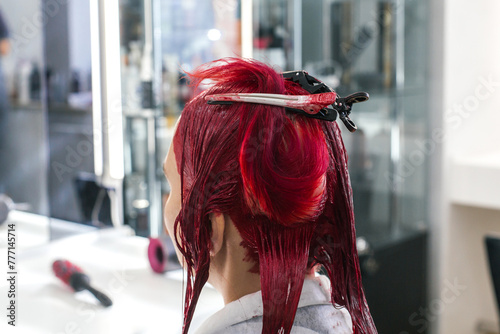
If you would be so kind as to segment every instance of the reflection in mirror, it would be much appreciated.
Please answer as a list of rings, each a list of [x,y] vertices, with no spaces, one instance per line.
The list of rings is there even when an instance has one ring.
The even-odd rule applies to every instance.
[[[93,179],[93,144],[91,120],[90,71],[89,0],[59,1],[25,0],[22,6],[12,2],[2,2],[0,32],[1,41],[0,110],[0,193],[10,198],[15,205],[10,205],[9,221],[15,221],[19,233],[23,233],[20,246],[37,244],[82,230],[79,225],[62,223],[68,221],[93,225],[95,221],[106,222],[106,216],[95,213],[95,199],[99,197],[99,189],[95,189]],[[105,208],[106,200],[102,199],[99,208]],[[50,221],[47,217],[57,218]]]
[[[107,191],[100,186],[94,171],[94,149],[95,135],[93,129],[91,63],[91,33],[90,2],[86,0],[75,0],[64,2],[57,2],[42,0],[42,13],[47,17],[43,27],[44,41],[46,90],[48,141],[49,152],[48,157],[48,186],[50,217],[94,227],[111,226],[110,199]],[[75,231],[61,231],[61,229],[52,229],[52,237],[57,238],[65,235],[87,230],[81,226],[71,225]]]
[[[41,100],[41,69],[43,65],[43,56],[42,33],[31,20],[39,10],[40,1],[36,0],[31,0],[21,7],[10,2],[3,2],[1,8],[0,35],[2,45],[0,95],[1,138],[0,143],[1,160],[0,169],[0,193],[4,193],[10,197],[17,203],[28,203],[30,212],[46,215],[48,211],[45,170],[46,148],[45,127],[46,121]]]
[[[16,234],[23,234],[23,238],[17,244],[18,249],[29,247],[44,243],[49,240],[48,218],[49,210],[47,191],[47,156],[48,152],[46,130],[46,116],[42,101],[43,38],[42,27],[37,19],[40,12],[40,0],[26,0],[21,7],[14,2],[3,1],[0,7],[0,212],[0,217],[0,249],[7,246],[7,226],[15,226]]]
[[[59,4],[52,9],[44,26],[47,91],[49,158],[49,166],[48,183],[50,203],[50,215],[55,218],[92,225],[100,225],[92,211],[94,203],[101,194],[92,175],[94,171],[93,146],[91,84],[90,74],[91,68],[90,39],[90,8],[88,0],[77,0]],[[44,1],[42,7],[46,14],[54,6],[52,1]],[[100,199],[103,207],[107,205],[106,199]]]
[[[125,223],[131,226],[138,235],[157,235],[163,233],[162,228],[161,207],[168,197],[170,190],[162,172],[161,166],[169,147],[175,122],[192,93],[185,76],[185,71],[190,71],[202,64],[218,58],[241,55],[241,22],[239,1],[151,0],[120,0],[122,90],[125,124],[124,144],[125,160],[124,199],[124,213]],[[152,86],[154,100],[148,99],[148,86]],[[148,46],[152,43],[152,50]]]
[[[350,169],[358,231],[361,235],[368,234],[382,236],[400,229],[413,229],[426,221],[425,198],[426,159],[423,157],[415,164],[410,161],[421,151],[418,146],[426,137],[427,117],[423,110],[426,93],[427,7],[426,2],[401,3],[392,1],[310,0],[293,1],[275,0],[254,0],[253,40],[254,56],[259,59],[277,65],[284,70],[295,70],[304,69],[334,89],[342,96],[358,91],[368,91],[371,99],[366,103],[357,105],[350,116],[359,128],[354,134],[346,133],[343,137],[350,159]]]

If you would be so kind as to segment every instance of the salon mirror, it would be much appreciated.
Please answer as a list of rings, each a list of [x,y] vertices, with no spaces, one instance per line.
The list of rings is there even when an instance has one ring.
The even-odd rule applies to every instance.
[[[49,242],[49,203],[47,177],[48,142],[46,132],[47,116],[41,99],[44,63],[42,26],[35,20],[40,12],[41,4],[39,0],[27,0],[21,6],[13,2],[2,1],[0,8],[3,21],[9,32],[8,42],[10,46],[9,50],[0,57],[0,195],[1,216],[6,220],[0,226],[0,248],[7,248],[7,225],[16,223],[16,232],[30,234],[23,241],[19,241],[18,247],[29,247]],[[18,206],[21,202],[23,207]]]
[[[162,204],[168,196],[169,190],[161,171],[161,164],[168,149],[174,124],[190,94],[183,73],[213,59],[241,54],[241,8],[238,1],[201,1],[130,0],[102,1],[76,0],[67,1],[25,0],[22,7],[10,2],[2,2],[0,9],[10,32],[11,52],[1,58],[2,73],[0,87],[6,94],[1,103],[8,102],[8,106],[0,111],[0,192],[5,199],[2,213],[9,212],[7,223],[15,222],[41,236],[38,244],[70,235],[121,224],[128,225],[140,236],[162,235]],[[103,181],[108,166],[101,160],[106,149],[106,129],[98,128],[96,93],[104,81],[93,81],[104,72],[95,63],[95,58],[103,59],[105,54],[114,54],[118,71],[113,79],[120,81],[120,96],[113,105],[120,105],[122,116],[117,127],[123,129],[121,140],[113,143],[113,152],[122,151],[121,159],[115,160],[123,173],[115,181],[120,186],[114,188]],[[98,30],[105,25],[116,32],[116,43],[99,44],[103,37]],[[105,17],[117,19],[113,24],[99,16],[105,10],[114,10]],[[120,214],[113,220],[113,207],[118,207]]]
[[[91,101],[90,50],[90,13],[88,0],[63,1],[25,0],[21,6],[12,2],[2,2],[0,9],[9,33],[10,52],[1,57],[2,73],[0,88],[2,88],[0,118],[1,135],[0,156],[0,193],[9,212],[6,224],[15,224],[19,237],[18,246],[22,248],[40,245],[65,236],[90,230],[92,210],[89,206],[87,193],[95,197],[88,175],[93,174],[93,139]]]
[[[115,0],[114,12],[117,43],[108,49],[113,53],[121,89],[117,103],[121,109],[123,135],[114,147],[120,146],[122,175],[117,179],[122,188],[114,191],[100,180],[98,150],[106,150],[95,124],[92,53],[99,44],[92,32],[92,25],[99,21],[88,0],[56,1],[26,0],[22,8],[6,1],[1,4],[2,13],[11,30],[11,53],[1,58],[5,91],[9,94],[10,109],[1,113],[1,137],[0,192],[10,197],[16,203],[25,203],[27,211],[39,216],[77,223],[87,228],[105,228],[113,225],[112,206],[121,201],[119,222],[130,226],[139,236],[161,235],[161,208],[170,191],[162,175],[161,164],[170,143],[175,122],[190,94],[183,72],[216,58],[242,54],[275,64],[283,70],[305,69],[344,96],[358,90],[368,90],[371,99],[352,112],[351,117],[360,129],[353,134],[346,133],[344,139],[350,158],[350,168],[359,233],[385,233],[404,228],[415,228],[425,221],[425,198],[426,160],[412,162],[416,153],[422,151],[414,143],[425,139],[427,120],[422,104],[426,99],[425,75],[426,30],[426,3],[409,3],[402,6],[390,1],[287,1],[283,0],[217,1]]]

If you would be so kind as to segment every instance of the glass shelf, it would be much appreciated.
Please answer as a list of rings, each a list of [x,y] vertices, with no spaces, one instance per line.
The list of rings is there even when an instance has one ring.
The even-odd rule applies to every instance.
[[[350,158],[349,162],[354,198],[358,234],[385,234],[408,228],[413,229],[427,221],[425,200],[427,173],[427,155],[422,149],[428,130],[427,44],[428,6],[426,1],[412,2],[361,0],[329,1],[305,0],[297,1],[259,0],[254,2],[254,56],[264,61],[273,61],[276,55],[281,55],[280,66],[285,70],[304,69],[333,88],[342,96],[358,91],[368,91],[371,100],[355,107],[350,117],[360,129],[352,134],[344,131],[343,137]]]

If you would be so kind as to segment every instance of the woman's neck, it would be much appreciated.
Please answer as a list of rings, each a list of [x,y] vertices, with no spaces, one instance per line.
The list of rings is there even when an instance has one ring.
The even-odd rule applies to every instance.
[[[246,295],[257,292],[261,290],[260,274],[251,272],[256,263],[247,260],[247,250],[241,245],[242,239],[236,228],[230,219],[226,215],[224,227],[222,246],[211,258],[209,277],[208,282],[213,285],[222,296],[225,304],[235,301]],[[314,267],[306,273],[306,278],[313,278],[315,274]]]
[[[223,297],[225,305],[249,294],[259,291],[261,288],[259,274],[250,272],[256,264],[245,260],[246,254],[246,249],[241,244],[242,240],[240,235],[232,221],[228,220],[225,225],[224,238],[225,239],[221,250],[211,258],[210,274],[208,282],[213,285],[216,289]]]

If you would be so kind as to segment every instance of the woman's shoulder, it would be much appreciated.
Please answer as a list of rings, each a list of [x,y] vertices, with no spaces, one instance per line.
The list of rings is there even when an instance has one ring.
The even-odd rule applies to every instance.
[[[351,317],[345,308],[337,308],[330,304],[324,304],[320,305],[312,305],[298,308],[296,314],[293,327],[291,333],[294,334],[310,333],[305,331],[299,331],[302,330],[309,330],[315,333],[342,334],[352,334],[352,328]],[[297,328],[297,332],[293,331]]]
[[[241,334],[260,334],[262,331],[262,324],[256,323],[241,323],[241,324],[229,327],[221,331],[213,334],[232,334],[236,333]],[[292,334],[318,334],[320,333],[306,328],[301,328],[293,327],[291,333]]]
[[[321,304],[323,305],[314,305],[298,308],[296,314],[293,327],[290,334],[352,334],[350,322],[350,317],[346,317],[346,313],[343,309],[339,309],[329,305]],[[262,332],[262,317],[259,316],[230,326],[212,334],[231,334],[229,333],[253,334]]]
[[[330,304],[320,304],[318,305],[311,305],[298,308],[296,314],[293,327],[290,334],[352,334],[352,327],[350,315],[345,308],[337,308]],[[257,316],[231,325],[227,327],[213,330],[205,327],[202,333],[219,334],[231,334],[235,333],[248,334],[262,333],[262,316]]]
[[[345,308],[332,305],[330,297],[330,281],[325,277],[322,276],[311,279],[306,279],[304,283],[291,334],[309,334],[313,333],[330,334],[352,334],[352,321],[349,313]],[[243,297],[238,300],[227,305],[221,310],[206,320],[196,333],[201,334],[254,333],[262,333],[262,319],[263,309],[260,291]]]

